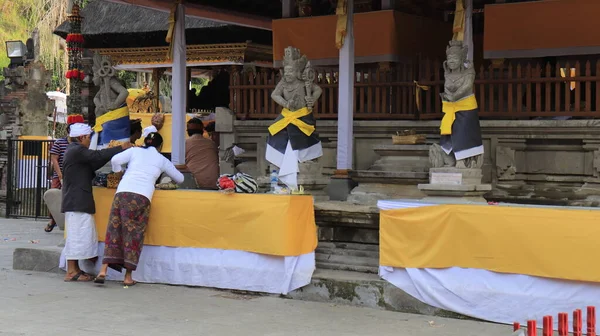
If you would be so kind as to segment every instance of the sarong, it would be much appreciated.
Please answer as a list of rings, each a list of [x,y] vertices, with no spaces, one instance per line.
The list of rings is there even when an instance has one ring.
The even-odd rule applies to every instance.
[[[483,154],[484,150],[481,134],[478,112],[477,102],[473,94],[456,102],[443,102],[443,111],[445,114],[440,128],[441,132],[440,144],[445,153],[449,155],[453,152],[457,160],[462,160],[471,157]]]
[[[267,139],[266,160],[279,168],[279,179],[289,187],[295,189],[297,188],[297,174],[299,171],[298,163],[310,161],[321,157],[323,154],[321,142],[316,132],[312,132],[309,136],[305,133],[296,125],[290,123],[283,129],[275,134],[269,134]],[[309,114],[298,118],[296,118],[304,124],[314,127],[316,122],[312,113]],[[282,114],[274,121],[276,123],[285,118]],[[292,113],[297,113],[304,110],[300,110]]]
[[[97,250],[98,248],[98,238],[95,225],[94,216],[90,214],[79,212],[65,212],[65,222],[66,240],[64,250],[64,254],[67,260],[83,260],[93,258],[98,256]]]
[[[128,192],[120,192],[115,195],[112,206],[105,238],[105,245],[103,263],[120,272],[123,267],[130,270],[136,270],[138,264],[144,241],[145,232],[149,218],[151,204],[149,199],[142,195]]]

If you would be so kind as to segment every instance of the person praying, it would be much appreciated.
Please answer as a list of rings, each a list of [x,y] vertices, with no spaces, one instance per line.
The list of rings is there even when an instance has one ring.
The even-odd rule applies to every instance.
[[[217,190],[217,181],[219,177],[219,165],[218,148],[214,141],[204,137],[204,128],[202,120],[195,118],[191,118],[187,124],[187,132],[189,136],[185,143],[185,162],[187,167],[194,177],[198,188],[206,190]]]
[[[154,193],[156,181],[162,173],[166,173],[175,183],[181,183],[185,180],[183,174],[167,159],[160,152],[163,142],[163,138],[159,133],[153,132],[145,138],[143,147],[136,147],[116,155],[112,158],[111,163],[113,172],[121,172],[123,166],[127,165],[124,175],[118,186],[113,202],[107,227],[102,268],[95,279],[95,283],[103,284],[109,267],[120,272],[124,266],[126,270],[123,285],[131,286],[136,284],[132,277],[132,273],[137,267],[142,250],[146,228],[149,220],[151,201]]]
[[[89,125],[82,123],[76,123],[71,126],[69,134],[69,144],[64,154],[63,167],[63,189],[62,211],[65,215],[66,244],[63,251],[67,262],[67,273],[64,279],[67,282],[93,281],[92,276],[82,271],[79,265],[79,260],[89,260],[93,262],[98,258],[98,240],[94,218],[96,211],[92,188],[92,181],[95,176],[95,172],[109,162],[112,157],[126,149],[132,146],[127,142],[120,146],[101,150],[89,150],[91,138],[93,132]]]

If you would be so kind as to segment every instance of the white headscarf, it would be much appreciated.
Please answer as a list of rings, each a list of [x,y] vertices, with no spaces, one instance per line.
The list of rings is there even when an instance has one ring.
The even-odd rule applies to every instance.
[[[143,129],[142,135],[142,139],[143,139],[149,135],[149,134],[154,132],[158,132],[158,131],[156,127],[152,125],[153,126],[149,126]]]
[[[92,130],[90,126],[86,124],[82,123],[75,123],[70,126],[70,130],[69,137],[73,137],[74,138],[78,137],[92,134]]]

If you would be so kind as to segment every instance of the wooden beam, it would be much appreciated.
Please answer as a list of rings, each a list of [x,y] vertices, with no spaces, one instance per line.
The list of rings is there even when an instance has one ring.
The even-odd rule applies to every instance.
[[[272,30],[272,19],[267,17],[258,16],[240,12],[225,10],[208,6],[185,2],[186,16],[199,18],[222,23],[266,30]],[[173,4],[173,0],[106,0],[112,2],[137,6],[158,10],[165,12],[170,12]]]

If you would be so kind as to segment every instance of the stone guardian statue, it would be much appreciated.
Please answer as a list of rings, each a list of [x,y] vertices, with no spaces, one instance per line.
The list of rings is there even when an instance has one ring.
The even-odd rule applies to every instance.
[[[130,134],[130,128],[129,113],[126,101],[129,94],[128,90],[124,87],[116,77],[116,72],[109,57],[100,55],[96,53],[93,59],[93,81],[94,85],[100,88],[93,100],[95,105],[96,123],[94,127],[94,132],[100,136],[96,139],[92,139],[92,146],[96,140],[99,148],[107,146],[112,141],[128,141]]]
[[[483,164],[483,155],[484,151],[478,115],[478,106],[473,90],[475,75],[475,70],[472,62],[467,59],[468,47],[464,46],[462,41],[452,40],[446,50],[447,60],[443,63],[445,80],[444,85],[444,91],[441,95],[443,106],[442,110],[444,114],[440,128],[441,139],[439,145],[435,144],[430,149],[430,160],[433,168],[448,167],[455,167],[460,169],[473,168],[481,168]]]
[[[279,168],[279,179],[293,190],[297,189],[297,175],[299,171],[299,163],[315,160],[323,155],[320,139],[315,131],[315,119],[312,113],[314,104],[322,94],[321,88],[314,83],[315,73],[305,55],[301,55],[299,49],[292,47],[285,48],[283,64],[284,65],[282,78],[276,87],[271,97],[276,103],[283,107],[282,113],[269,128],[269,133],[267,141],[266,160]]]

